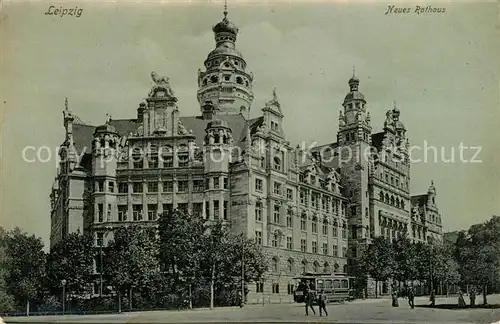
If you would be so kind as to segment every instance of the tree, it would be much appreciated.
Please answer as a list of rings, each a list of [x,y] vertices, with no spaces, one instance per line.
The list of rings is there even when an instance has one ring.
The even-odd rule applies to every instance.
[[[365,273],[375,280],[375,296],[378,297],[378,282],[387,280],[392,276],[394,267],[394,256],[392,247],[389,241],[383,237],[379,236],[374,238],[362,255],[359,266],[360,273]]]
[[[29,236],[25,233],[22,233],[18,228],[9,233],[7,240],[6,256],[7,260],[7,273],[6,278],[7,286],[7,290],[15,299],[19,303],[26,303],[27,314],[29,311],[29,306],[30,300],[35,299],[41,292],[43,285],[46,256],[43,250],[43,244],[42,239],[33,235]]]
[[[68,235],[65,239],[57,243],[51,250],[47,258],[47,283],[49,290],[53,293],[57,293],[61,291],[61,281],[66,279],[66,285],[68,292],[72,292],[78,294],[85,292],[91,282],[93,274],[93,238],[89,235],[82,235],[79,233],[73,233]]]
[[[8,267],[7,256],[6,252],[7,244],[8,233],[4,228],[0,227],[0,308],[3,312],[7,312],[14,311],[15,307],[13,295],[8,294],[7,290],[7,286],[6,279],[8,272]]]
[[[104,267],[105,272],[109,278],[110,282],[118,293],[119,307],[121,311],[121,295],[129,292],[129,307],[132,308],[132,289],[137,288],[139,289],[147,287],[160,274],[159,269],[159,265],[157,256],[158,250],[155,229],[142,228],[138,226],[121,227],[114,232],[114,239],[108,245],[106,252],[106,261]]]
[[[415,245],[405,236],[402,236],[393,241],[394,259],[393,277],[400,282],[404,282],[406,284],[406,280],[415,280],[418,276],[417,268],[415,262],[417,257]]]

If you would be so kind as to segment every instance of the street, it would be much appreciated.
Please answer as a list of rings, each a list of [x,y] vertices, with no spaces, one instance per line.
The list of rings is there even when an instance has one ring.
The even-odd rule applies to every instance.
[[[213,310],[205,309],[178,311],[161,311],[139,312],[108,315],[55,316],[4,318],[5,323],[97,323],[101,324],[110,323],[175,323],[216,322],[257,322],[261,323],[270,322],[318,322],[341,323],[446,323],[492,323],[500,321],[500,295],[488,296],[489,305],[497,304],[497,308],[483,309],[442,309],[443,305],[457,305],[457,298],[437,298],[437,308],[424,307],[428,304],[428,297],[416,297],[414,310],[409,307],[406,299],[399,299],[400,308],[393,308],[389,299],[365,300],[360,300],[344,304],[331,304],[327,306],[329,317],[320,317],[316,306],[316,315],[305,316],[304,304],[260,305],[249,305],[243,308],[217,308]],[[483,300],[479,297],[478,302]]]

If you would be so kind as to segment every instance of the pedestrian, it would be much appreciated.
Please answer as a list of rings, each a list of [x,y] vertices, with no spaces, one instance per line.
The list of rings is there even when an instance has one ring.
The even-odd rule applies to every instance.
[[[316,314],[313,305],[313,292],[309,284],[310,283],[306,283],[304,291],[305,299],[306,316],[310,315],[308,313],[309,306],[313,312],[314,316]]]
[[[407,291],[408,302],[411,309],[414,309],[414,300],[415,296],[414,294],[413,287],[409,287]]]
[[[470,291],[469,295],[470,301],[470,305],[471,307],[475,306],[476,292],[475,288],[473,286],[472,289]]]
[[[463,291],[460,289],[458,293],[458,307],[461,308],[465,307],[466,305],[463,295]]]
[[[395,307],[399,307],[398,297],[398,293],[396,288],[394,288],[392,292],[392,306]]]
[[[323,289],[318,293],[318,299],[320,318],[322,315],[322,311],[324,311],[326,317],[328,314],[326,308],[326,296]]]
[[[435,295],[434,291],[431,291],[430,296],[430,306],[433,307],[435,306]]]

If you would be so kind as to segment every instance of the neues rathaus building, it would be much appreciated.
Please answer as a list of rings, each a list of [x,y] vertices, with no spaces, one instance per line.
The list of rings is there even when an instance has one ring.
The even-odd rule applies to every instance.
[[[310,149],[288,142],[282,125],[287,109],[281,106],[275,90],[270,89],[268,102],[262,107],[260,117],[248,118],[253,99],[253,77],[242,54],[236,48],[238,28],[225,17],[212,28],[215,36],[215,48],[208,53],[203,68],[199,70],[197,96],[201,112],[196,116],[182,116],[168,78],[152,73],[153,85],[144,98],[138,98],[134,119],[110,119],[102,126],[87,125],[71,112],[67,99],[63,115],[66,134],[60,153],[61,161],[51,194],[51,247],[70,233],[78,231],[93,233],[96,247],[104,246],[113,238],[113,229],[133,223],[154,227],[160,213],[175,209],[209,220],[223,220],[234,233],[244,233],[261,244],[270,262],[265,281],[249,285],[248,302],[289,302],[293,300],[294,277],[306,272],[325,273],[349,273],[359,256],[361,247],[376,236],[395,238],[405,233],[413,240],[426,242],[431,239],[442,240],[442,222],[436,203],[436,190],[432,182],[426,194],[410,195],[409,142],[399,109],[395,106],[387,111],[382,133],[373,133],[367,102],[360,90],[360,80],[353,74],[347,83],[336,136],[332,133],[332,143]],[[379,292],[387,292],[387,284],[380,282]]]

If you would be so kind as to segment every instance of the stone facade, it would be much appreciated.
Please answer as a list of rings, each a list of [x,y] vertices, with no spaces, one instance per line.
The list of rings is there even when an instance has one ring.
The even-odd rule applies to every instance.
[[[373,134],[364,96],[359,92],[359,81],[354,75],[349,81],[350,91],[345,98],[339,121],[339,130],[336,142],[306,152],[288,143],[282,124],[284,115],[275,89],[258,118],[247,117],[253,98],[251,73],[247,71],[245,61],[235,45],[238,29],[228,20],[226,11],[223,20],[213,28],[216,44],[205,61],[205,72],[199,72],[197,94],[202,116],[186,117],[180,115],[177,100],[167,77],[151,74],[153,84],[145,99],[138,106],[136,119],[110,120],[100,126],[84,125],[70,110],[67,101],[64,112],[66,135],[60,154],[61,162],[51,195],[51,246],[72,232],[83,231],[93,233],[97,247],[106,245],[112,238],[114,229],[132,223],[155,226],[159,214],[174,208],[208,220],[224,220],[235,233],[245,233],[262,245],[271,265],[263,282],[249,285],[249,302],[292,302],[296,276],[305,272],[328,273],[351,273],[362,248],[373,236],[381,235],[393,238],[418,227],[437,237],[441,236],[440,217],[435,202],[435,188],[426,201],[409,198],[409,164],[404,125],[400,122],[398,108],[388,111],[384,132]],[[400,151],[391,154],[392,144],[396,144]],[[401,158],[401,162],[392,162],[393,154]],[[419,208],[412,214],[411,204],[418,204]]]

